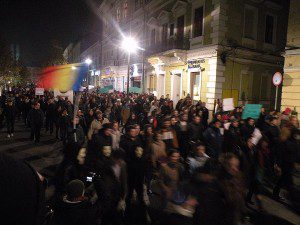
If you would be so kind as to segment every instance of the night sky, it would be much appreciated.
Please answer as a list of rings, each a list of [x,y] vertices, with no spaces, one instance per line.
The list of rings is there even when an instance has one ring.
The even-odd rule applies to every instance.
[[[9,43],[18,43],[21,48],[21,58],[28,65],[39,65],[45,54],[49,49],[50,44],[52,40],[57,40],[64,49],[70,42],[71,42],[87,34],[100,33],[99,21],[85,1],[86,0],[0,0],[0,35],[4,37]]]

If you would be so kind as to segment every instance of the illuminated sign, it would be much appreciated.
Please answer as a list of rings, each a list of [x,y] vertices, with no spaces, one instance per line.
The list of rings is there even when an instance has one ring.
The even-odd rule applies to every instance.
[[[194,60],[189,60],[188,63],[188,69],[199,68],[201,67],[201,63],[205,63],[205,59],[196,59]]]

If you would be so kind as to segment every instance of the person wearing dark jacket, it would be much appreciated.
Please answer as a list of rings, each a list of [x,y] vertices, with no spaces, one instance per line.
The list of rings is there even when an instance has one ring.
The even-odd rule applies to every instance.
[[[94,170],[96,174],[93,181],[94,186],[98,197],[98,201],[101,205],[101,212],[102,216],[101,221],[101,225],[117,225],[122,224],[122,216],[118,208],[121,200],[124,199],[125,195],[126,188],[122,184],[123,182],[119,179],[115,170],[115,166],[116,164],[111,155],[112,153],[111,148],[105,146],[98,152],[100,152],[99,156],[95,165]]]
[[[47,133],[50,129],[50,134],[54,133],[53,132],[53,129],[55,117],[55,109],[56,107],[54,102],[53,99],[49,99],[46,106],[46,131]]]
[[[92,205],[84,195],[85,188],[83,182],[79,180],[73,180],[67,184],[67,195],[56,204],[54,216],[55,224],[60,225],[94,225],[99,224],[97,221],[97,214],[99,213],[98,204]]]
[[[7,105],[4,110],[4,112],[7,128],[7,136],[8,138],[13,137],[14,133],[14,126],[16,114],[16,110],[14,106],[13,107],[13,103],[10,99],[7,103]]]
[[[95,165],[102,155],[102,150],[103,148],[108,149],[111,151],[112,148],[111,125],[110,123],[106,123],[108,124],[104,124],[102,129],[100,129],[98,133],[94,134],[93,133],[92,139],[89,144],[88,147],[88,152],[87,157],[88,163],[93,169],[95,166]]]
[[[93,109],[90,109],[89,111],[88,109],[88,113],[85,115],[85,119],[87,127],[86,134],[88,133],[88,129],[90,128],[92,122],[95,118],[94,112]]]
[[[218,182],[218,174],[220,171],[221,166],[217,159],[210,159],[205,163],[204,167],[198,169],[195,173],[192,180],[193,188],[195,192],[194,193],[197,199],[198,203],[196,207],[195,212],[193,216],[193,225],[232,225],[227,222],[225,207],[226,209],[225,198],[225,194],[222,188]]]
[[[144,149],[139,146],[135,148],[137,149],[132,149],[127,157],[128,158],[130,158],[130,163],[127,164],[128,184],[128,193],[126,197],[126,204],[128,208],[130,205],[134,190],[136,191],[138,200],[140,205],[145,205],[143,197],[143,185],[145,176],[146,168],[146,160],[144,156]]]
[[[193,121],[188,125],[188,129],[189,141],[197,142],[199,141],[203,141],[203,126],[201,122],[200,116],[194,116]]]
[[[175,126],[176,136],[177,134],[178,140],[180,153],[182,157],[186,158],[188,154],[189,150],[189,144],[188,139],[189,141],[188,124],[188,116],[187,114],[183,114],[181,117],[180,121],[177,122]]]
[[[139,124],[139,121],[135,113],[132,113],[127,121],[125,125],[125,129],[126,128],[130,126],[132,126],[136,124]]]
[[[269,123],[266,127],[266,129],[265,134],[269,141],[270,155],[271,160],[272,164],[274,162],[274,158],[276,153],[276,149],[279,143],[280,130],[278,126],[278,118],[276,117],[270,117],[269,119]]]
[[[245,141],[249,139],[252,135],[255,129],[255,121],[254,119],[249,117],[249,119],[248,117],[246,123],[243,127],[242,125],[241,132],[242,136],[244,140]]]
[[[27,122],[28,114],[31,108],[31,104],[30,99],[26,96],[22,105],[22,110],[24,111],[22,111],[24,122],[25,125],[28,126],[28,120]]]
[[[167,115],[171,115],[171,111],[172,113],[171,109],[168,104],[168,101],[164,101],[163,105],[161,107],[161,114],[165,116]]]
[[[242,144],[242,139],[240,130],[239,126],[239,122],[237,119],[233,118],[232,120],[231,118],[231,123],[229,127],[229,129],[224,131],[224,151],[227,152],[237,153],[238,149],[240,149]]]
[[[207,108],[206,107],[206,103],[204,102],[202,102],[202,107],[200,109],[201,117],[201,121],[204,129],[206,129],[208,126],[209,112]]]
[[[127,164],[130,164],[131,162],[131,157],[130,157],[137,147],[142,146],[141,140],[139,139],[138,135],[134,126],[130,126],[126,128],[126,134],[121,137],[120,146],[120,148],[124,150],[125,154],[125,160]]]
[[[62,113],[59,118],[59,126],[60,134],[60,138],[63,142],[64,146],[66,143],[68,131],[68,128],[70,124],[70,116],[68,114],[67,109],[63,109],[62,112]]]
[[[61,106],[57,104],[58,105],[55,111],[55,121],[56,135],[56,139],[59,139],[60,125],[60,117],[62,113],[62,108]]]
[[[211,127],[208,128],[203,134],[205,142],[207,146],[208,154],[211,158],[218,158],[219,154],[223,153],[222,152],[222,146],[223,138],[220,131],[221,122],[218,120],[214,120],[212,123]]]
[[[34,108],[32,109],[31,110],[28,115],[28,121],[30,125],[31,129],[31,134],[30,139],[35,141],[37,144],[40,140],[40,131],[44,121],[44,114],[42,110],[40,108],[40,102],[39,104],[38,102],[34,104]]]
[[[295,164],[296,164],[299,152],[299,145],[297,142],[296,137],[300,132],[295,129],[291,129],[287,127],[283,127],[281,133],[280,140],[276,148],[275,162],[274,169],[280,176],[273,190],[273,195],[275,199],[281,199],[280,194],[280,188],[285,187],[292,194],[294,186],[293,179],[293,174],[295,170]]]

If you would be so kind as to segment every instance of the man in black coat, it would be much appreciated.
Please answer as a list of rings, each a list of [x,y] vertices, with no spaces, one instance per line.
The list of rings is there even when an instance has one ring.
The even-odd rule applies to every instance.
[[[105,124],[104,124],[102,129],[100,129],[98,133],[94,134],[93,135],[91,141],[89,141],[87,155],[87,162],[89,166],[93,169],[95,168],[95,166],[98,162],[102,155],[102,152],[103,148],[108,148],[110,152],[111,151],[112,145],[111,128],[111,124],[109,123]]]
[[[241,127],[241,132],[242,136],[244,139],[244,141],[248,140],[248,139],[253,136],[252,135],[255,129],[255,120],[253,118],[249,117],[249,119],[248,117],[245,125]]]
[[[266,127],[266,129],[265,134],[269,141],[270,152],[270,156],[272,161],[274,160],[275,154],[276,149],[279,143],[279,140],[280,130],[278,126],[278,118],[276,117],[270,117],[269,119],[269,123]]]
[[[31,140],[35,140],[35,143],[38,143],[40,140],[40,131],[44,121],[44,114],[42,110],[40,109],[40,105],[37,101],[34,105],[34,106],[33,110],[32,108],[28,115],[28,121],[30,125],[31,129],[31,134],[30,138]]]
[[[209,111],[206,107],[206,103],[204,102],[202,102],[202,107],[200,108],[201,116],[201,121],[204,128],[205,130],[208,126],[209,112]]]
[[[203,125],[202,127],[200,116],[194,116],[193,120],[194,121],[189,124],[188,123],[188,127],[189,141],[197,142],[199,141],[203,141]]]
[[[46,106],[46,132],[48,132],[50,128],[50,134],[54,133],[53,132],[53,129],[55,117],[55,113],[56,107],[54,102],[53,99],[49,99]]]
[[[214,120],[212,123],[211,127],[208,128],[203,134],[205,142],[207,146],[208,154],[211,158],[218,158],[219,154],[223,153],[222,152],[222,148],[223,138],[220,131],[221,123],[219,120]]]
[[[242,141],[241,134],[239,126],[239,122],[237,119],[233,118],[232,120],[231,118],[231,123],[228,130],[225,130],[224,135],[224,151],[227,152],[237,153],[237,151],[242,145]]]
[[[5,120],[6,118],[7,132],[7,136],[8,138],[13,137],[14,133],[14,126],[16,114],[16,110],[14,106],[13,107],[13,102],[10,100],[8,100],[7,104],[4,110]]]
[[[125,152],[125,156],[126,158],[125,160],[127,164],[130,164],[131,162],[131,157],[130,157],[137,147],[142,146],[141,141],[137,134],[136,129],[134,126],[128,126],[126,129],[126,134],[121,137],[120,146]]]

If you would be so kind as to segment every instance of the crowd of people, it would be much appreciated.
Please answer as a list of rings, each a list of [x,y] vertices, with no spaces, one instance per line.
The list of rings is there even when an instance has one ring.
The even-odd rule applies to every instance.
[[[55,98],[51,92],[46,92],[44,96],[36,97],[32,91],[21,91],[4,94],[1,98],[1,124],[5,124],[7,129],[7,138],[13,138],[15,119],[22,119],[31,131],[30,139],[36,143],[40,141],[41,129],[63,142],[63,159],[54,177],[55,195],[52,200],[53,213],[51,217],[53,224],[62,225],[89,224],[132,224],[130,215],[134,205],[147,209],[152,208],[157,212],[176,213],[192,218],[194,225],[236,225],[247,218],[247,207],[255,206],[261,211],[265,210],[261,198],[265,184],[271,181],[274,200],[284,200],[280,193],[282,187],[287,190],[291,200],[299,199],[293,183],[293,175],[300,160],[299,142],[300,138],[299,123],[296,115],[291,115],[291,111],[288,107],[284,112],[272,111],[268,112],[262,107],[259,119],[249,118],[242,120],[243,106],[228,112],[223,112],[221,103],[217,103],[213,113],[208,110],[204,102],[193,102],[189,96],[181,100],[175,105],[169,96],[157,98],[152,94],[131,94],[127,96],[123,93],[115,92],[107,94],[81,92],[75,97],[74,104],[67,98]],[[150,199],[150,205],[145,201],[146,195]],[[167,218],[160,217],[161,222]],[[155,198],[155,205],[151,202]],[[172,224],[167,222],[160,224]]]

